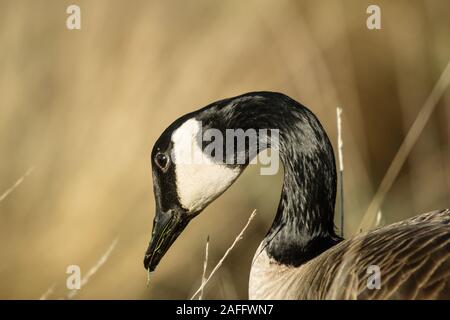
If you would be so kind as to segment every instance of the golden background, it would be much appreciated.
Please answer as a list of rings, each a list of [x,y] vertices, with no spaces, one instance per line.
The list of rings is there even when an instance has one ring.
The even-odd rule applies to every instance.
[[[216,100],[255,90],[281,91],[308,106],[319,118],[336,147],[336,107],[343,107],[345,174],[346,237],[354,234],[379,184],[404,138],[450,58],[450,4],[449,0],[419,1],[362,1],[358,0],[300,1],[215,1],[207,0],[185,1],[47,1],[0,0],[0,195],[5,192],[30,170],[21,183],[0,202],[0,298],[68,298],[66,267],[73,264],[80,266],[84,277],[92,267],[99,266],[74,298],[87,299],[119,298],[136,299],[189,298],[201,281],[205,241],[210,234],[209,270],[220,258],[242,228],[253,209],[258,208],[258,214],[243,239],[232,252],[206,289],[205,298],[246,298],[249,269],[253,254],[269,227],[278,203],[282,176],[259,176],[257,167],[249,168],[234,186],[193,221],[165,256],[146,288],[146,274],[142,261],[150,237],[154,206],[150,168],[150,151],[159,134],[176,118]],[[382,205],[383,223],[390,223],[423,212],[450,206],[450,90],[446,90]],[[66,8],[71,4],[80,5],[82,30],[66,29]],[[381,8],[382,30],[367,30],[368,4],[378,4]],[[116,238],[117,244],[103,263],[101,259]]]

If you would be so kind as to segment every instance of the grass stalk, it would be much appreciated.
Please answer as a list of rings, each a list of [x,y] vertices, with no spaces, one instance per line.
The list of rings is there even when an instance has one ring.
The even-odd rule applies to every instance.
[[[204,282],[203,280],[202,284],[192,296],[191,299],[192,300],[203,290],[206,285],[221,266],[226,258],[240,240],[242,239],[243,235],[252,221],[256,214],[256,209],[255,209],[250,216],[245,226],[244,227],[235,239],[230,247],[228,248],[223,256],[214,268]]]
[[[370,229],[374,224],[377,214],[386,195],[399,173],[412,149],[426,125],[437,104],[450,84],[450,60],[433,89],[418,114],[395,156],[389,167],[376,192],[366,212],[363,217],[360,225],[358,229],[365,231]]]

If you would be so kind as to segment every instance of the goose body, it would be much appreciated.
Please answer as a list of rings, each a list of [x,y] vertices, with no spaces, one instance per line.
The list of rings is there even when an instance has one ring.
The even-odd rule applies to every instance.
[[[160,260],[188,223],[229,187],[257,154],[268,148],[279,152],[279,158],[284,166],[284,180],[279,204],[273,224],[255,254],[250,272],[249,299],[435,299],[450,298],[450,210],[444,210],[431,212],[345,240],[336,235],[333,222],[336,191],[336,173],[333,149],[327,135],[318,120],[310,110],[283,94],[270,92],[253,92],[236,97],[217,101],[199,110],[180,117],[165,130],[155,144],[152,151],[152,169],[156,210],[151,240],[144,259],[145,268],[153,272]],[[218,161],[217,152],[203,157],[201,162],[186,161],[193,153],[205,155],[207,148],[202,134],[209,129],[224,135],[229,130],[251,130],[276,129],[279,134],[278,138],[265,145],[261,143],[262,134],[258,135],[256,149],[252,150],[250,142],[234,146],[231,155],[224,152],[223,161]],[[373,270],[377,278],[370,277]],[[235,162],[240,157],[245,161]]]
[[[253,263],[250,276],[249,295],[251,299],[409,299],[450,299],[450,210],[443,210],[423,214],[410,219],[371,231],[343,241],[299,267],[280,265],[263,251],[257,251]],[[370,289],[367,285],[369,276],[368,271],[371,265],[380,266],[380,289]]]

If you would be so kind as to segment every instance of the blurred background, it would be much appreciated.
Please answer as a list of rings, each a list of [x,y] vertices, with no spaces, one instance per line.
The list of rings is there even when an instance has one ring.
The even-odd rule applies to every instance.
[[[0,203],[0,299],[67,299],[155,299],[188,298],[200,286],[206,237],[210,236],[209,264],[211,270],[243,227],[253,209],[258,209],[258,214],[244,237],[206,288],[205,298],[246,298],[250,261],[274,217],[282,182],[282,172],[276,176],[260,176],[255,166],[248,169],[235,185],[194,220],[168,252],[146,286],[147,276],[142,261],[151,233],[154,205],[150,168],[150,150],[161,132],[176,118],[216,100],[255,90],[280,91],[308,106],[320,119],[336,148],[336,107],[342,107],[345,168],[346,237],[357,233],[362,217],[404,138],[450,59],[450,4],[448,0],[421,1],[381,0],[278,1],[272,0],[118,1],[0,0],[0,196],[4,194]],[[450,206],[450,90],[446,90],[382,204],[382,224],[387,224],[424,212]],[[79,264],[83,276],[91,275],[75,296],[66,289],[66,267]],[[81,7],[81,30],[67,30],[66,7],[75,3]],[[381,7],[382,30],[368,30],[366,9],[372,3]]]

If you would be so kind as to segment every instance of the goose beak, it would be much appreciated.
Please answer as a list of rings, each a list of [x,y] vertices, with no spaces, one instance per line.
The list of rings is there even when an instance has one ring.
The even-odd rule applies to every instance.
[[[153,225],[152,237],[144,258],[144,267],[151,272],[153,272],[161,259],[176,239],[185,228],[189,221],[181,210],[170,210],[166,212],[157,209]]]

